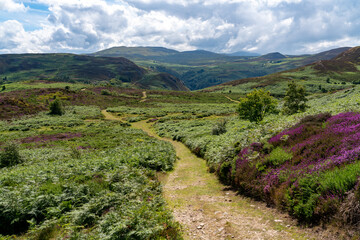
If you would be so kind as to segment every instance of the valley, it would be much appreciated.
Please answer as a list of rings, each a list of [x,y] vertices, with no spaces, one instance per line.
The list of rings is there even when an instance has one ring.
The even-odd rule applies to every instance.
[[[314,56],[287,56],[280,54],[247,57],[229,56],[204,52],[179,52],[166,49],[124,48],[133,59],[110,56],[87,56],[67,54],[48,54],[0,55],[1,76],[0,111],[0,239],[233,239],[358,239],[360,188],[359,112],[360,100],[359,71],[360,47],[337,50],[327,54],[328,60],[318,59]],[[188,70],[204,67],[204,74],[213,69],[236,63],[233,67],[240,71],[252,64],[257,68],[260,61],[268,62],[273,73],[263,76],[239,79],[216,85],[197,74],[210,87],[196,90],[174,73],[160,70],[164,63]],[[261,89],[270,90],[269,97],[275,98],[275,110],[266,114],[257,122],[239,117],[240,104],[252,93]],[[283,110],[289,95],[289,85],[292,81],[306,89],[306,107],[289,114]],[[270,58],[283,59],[269,64]],[[316,58],[316,63],[306,62]],[[120,54],[113,49],[113,54]]]

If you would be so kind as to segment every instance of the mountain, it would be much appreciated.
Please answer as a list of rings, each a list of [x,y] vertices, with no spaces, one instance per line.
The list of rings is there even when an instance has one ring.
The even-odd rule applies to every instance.
[[[179,52],[178,51],[161,47],[112,47],[114,48],[107,49],[90,54],[90,56],[113,57],[124,57],[134,61],[144,61],[149,60],[161,62],[165,63],[169,63],[187,65],[207,64],[211,61],[226,62],[228,59],[232,59],[232,57],[203,50],[199,50]]]
[[[275,53],[269,53],[265,55],[263,55],[259,57],[258,58],[258,59],[265,60],[278,60],[282,59],[287,58],[286,56],[278,52],[273,52]]]
[[[307,65],[321,60],[330,60],[334,58],[340,54],[350,49],[350,47],[341,47],[343,48],[338,48],[322,52],[321,52],[317,54],[311,55],[303,59],[301,62],[303,65]]]
[[[157,89],[188,90],[180,80],[175,77],[157,73],[138,66],[130,60],[120,57],[116,58],[102,57],[95,57],[82,55],[68,54],[8,54],[0,56],[0,83],[5,83],[32,80],[42,80],[68,82],[76,82],[96,84],[108,84],[131,87],[138,87],[148,89]],[[150,82],[154,79],[154,83]]]
[[[136,58],[143,59],[143,58],[150,59],[153,57],[164,56],[170,55],[178,53],[178,51],[165,48],[161,47],[129,47],[121,46],[119,47],[114,47],[96,52],[97,53],[89,54],[92,56],[114,57]]]
[[[318,56],[314,55],[313,59],[318,58],[316,57],[326,58],[340,52],[341,53],[329,60],[320,60],[314,63],[309,64],[305,66],[260,77],[239,79],[208,88],[203,90],[207,92],[218,92],[247,93],[256,88],[264,88],[270,91],[273,95],[280,96],[284,95],[289,81],[294,81],[297,83],[305,86],[308,93],[322,93],[331,92],[352,87],[355,84],[360,84],[360,47],[355,47],[353,48],[346,48],[336,49],[318,54]],[[347,50],[343,52],[342,50]]]
[[[327,60],[333,58],[342,51],[347,50],[347,48],[340,48],[317,54],[311,55],[292,56],[286,55],[276,52],[257,57],[235,56],[231,56],[224,54],[220,54],[202,50],[180,52],[170,49],[154,47],[116,47],[110,49],[104,50],[91,54],[93,56],[102,56],[125,57],[133,61],[138,65],[155,70],[155,71],[168,73],[181,79],[188,88],[192,90],[197,90],[239,79],[244,79],[252,77],[258,77],[299,67],[321,60]]]
[[[243,51],[236,51],[238,52],[229,53],[225,55],[232,56],[248,57],[256,57],[260,56],[260,54],[251,52]]]

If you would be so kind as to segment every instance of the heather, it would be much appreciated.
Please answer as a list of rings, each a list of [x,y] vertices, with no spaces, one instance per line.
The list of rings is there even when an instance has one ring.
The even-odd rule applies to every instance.
[[[260,143],[256,148],[252,145],[242,150],[235,162],[235,172],[232,184],[245,192],[252,191],[254,195],[268,202],[289,210],[291,214],[305,221],[313,221],[323,217],[328,213],[336,212],[336,208],[346,196],[346,193],[355,187],[360,172],[357,168],[360,151],[359,132],[360,114],[350,112],[336,115],[331,117],[327,114],[320,114],[312,118],[305,119],[295,126],[276,135],[266,142],[266,149]],[[239,174],[245,169],[252,173],[250,177]],[[283,156],[271,156],[280,149],[284,151]],[[333,201],[328,209],[322,209],[323,205],[330,200]],[[248,157],[258,152],[258,157],[254,159]],[[269,146],[274,149],[268,154]],[[268,160],[273,159],[278,162],[272,162]],[[288,157],[283,157],[287,151]]]
[[[234,116],[215,118],[190,120],[170,119],[166,121],[159,121],[154,125],[159,134],[184,142],[193,152],[206,159],[210,171],[215,172],[221,181],[232,186],[243,194],[266,202],[271,205],[288,212],[293,216],[303,222],[315,224],[321,221],[328,221],[333,217],[343,214],[344,204],[348,204],[348,194],[358,191],[360,143],[359,139],[360,115],[356,110],[359,99],[359,88],[354,88],[332,94],[310,97],[308,104],[310,108],[305,112],[292,115],[272,115],[265,117],[263,121],[257,124],[242,120]],[[225,133],[218,135],[212,134],[212,128],[221,118],[225,118],[227,122]]]

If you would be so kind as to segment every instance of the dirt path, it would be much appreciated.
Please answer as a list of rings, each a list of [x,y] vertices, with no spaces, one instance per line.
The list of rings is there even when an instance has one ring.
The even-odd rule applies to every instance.
[[[122,120],[118,117],[117,117],[110,113],[105,110],[103,110],[100,112],[104,115],[105,119],[109,120],[113,120],[120,121]]]
[[[240,102],[231,98],[227,96],[225,96],[227,99],[231,101],[236,103],[240,103]]]
[[[233,191],[226,189],[217,179],[215,175],[208,172],[206,164],[204,160],[197,157],[182,143],[159,137],[145,120],[131,124],[133,127],[146,131],[149,135],[168,142],[172,143],[176,150],[178,160],[173,171],[166,175],[161,177],[161,181],[163,185],[164,196],[169,206],[173,211],[175,219],[184,227],[184,239],[191,239],[222,240],[229,239],[279,239],[283,240],[292,239],[331,239],[327,236],[322,238],[318,232],[316,236],[313,232],[298,227],[294,221],[285,214],[280,213],[274,209],[268,208],[262,203],[253,201],[250,199],[239,196]]]
[[[139,101],[141,102],[145,102],[147,97],[146,91],[144,91],[143,90],[142,95],[143,93],[142,100]]]

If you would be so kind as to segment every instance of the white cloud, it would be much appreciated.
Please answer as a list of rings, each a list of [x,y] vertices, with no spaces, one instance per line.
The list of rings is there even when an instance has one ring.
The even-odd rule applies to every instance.
[[[24,24],[30,24],[15,16],[11,19],[0,24],[0,36],[8,36],[0,41],[0,52],[62,52],[66,51],[85,52],[90,52],[109,47],[122,45],[129,46],[162,46],[179,50],[203,49],[222,52],[230,52],[242,50],[258,51],[262,53],[277,51],[288,53],[316,52],[330,48],[346,45],[352,46],[360,44],[360,18],[357,13],[360,3],[356,1],[348,1],[346,5],[343,0],[327,0],[321,1],[299,0],[145,0],[45,0],[30,0],[49,7],[49,16],[43,16],[43,20],[37,23],[36,31],[23,29]],[[21,3],[9,0],[0,0],[0,11],[23,11],[27,8]]]
[[[16,3],[12,0],[1,0],[0,3],[0,11],[17,12],[22,12],[26,11],[26,8],[23,3]]]

